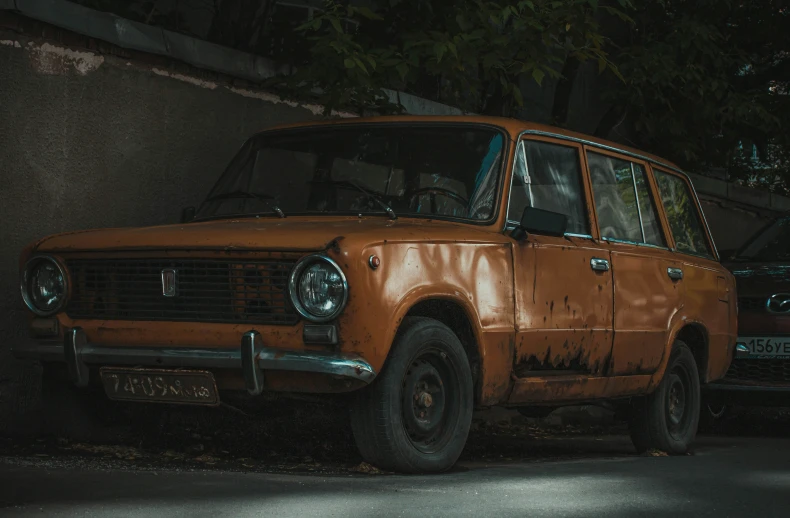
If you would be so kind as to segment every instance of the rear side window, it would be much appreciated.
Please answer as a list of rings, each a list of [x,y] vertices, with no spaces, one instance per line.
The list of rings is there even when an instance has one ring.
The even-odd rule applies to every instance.
[[[666,212],[668,220],[675,242],[676,249],[681,252],[706,257],[712,257],[713,255],[709,247],[703,225],[690,191],[689,187],[683,179],[675,175],[656,170],[655,174],[660,196]]]
[[[644,243],[665,247],[665,242],[659,225],[654,202],[651,196],[645,170],[641,164],[635,164],[629,161],[588,151],[588,160],[596,209],[602,238],[637,243]]]
[[[586,235],[590,234],[586,210],[579,153],[578,148],[544,142],[527,140],[520,142],[516,150],[514,174],[511,191],[508,219],[515,222],[520,221],[525,207],[538,208],[564,214],[568,217],[567,233],[571,234]]]

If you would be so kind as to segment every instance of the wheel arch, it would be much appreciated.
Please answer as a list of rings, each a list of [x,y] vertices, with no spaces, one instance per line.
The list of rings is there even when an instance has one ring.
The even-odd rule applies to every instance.
[[[481,401],[483,389],[483,380],[488,374],[483,364],[485,358],[483,332],[479,317],[471,301],[466,299],[458,292],[454,290],[442,290],[438,292],[413,294],[406,295],[396,314],[395,327],[388,333],[389,341],[389,349],[381,369],[385,369],[388,361],[392,354],[392,347],[406,317],[417,316],[431,318],[448,326],[460,340],[468,358],[472,372],[476,404]]]
[[[463,346],[470,364],[476,395],[479,391],[478,387],[481,365],[480,367],[481,356],[479,335],[480,331],[479,327],[474,324],[466,308],[456,300],[445,298],[426,298],[412,305],[404,317],[417,316],[431,318],[445,324],[458,338]]]
[[[690,322],[679,329],[673,340],[673,345],[676,340],[681,340],[688,346],[692,353],[697,364],[701,383],[706,383],[707,379],[709,352],[709,341],[708,332],[704,325],[698,322]]]
[[[649,392],[655,391],[662,379],[666,370],[676,341],[681,340],[689,347],[697,365],[700,383],[707,383],[709,354],[709,335],[707,327],[700,321],[689,319],[684,316],[677,315],[669,335],[669,339],[659,368],[653,375],[650,383]]]

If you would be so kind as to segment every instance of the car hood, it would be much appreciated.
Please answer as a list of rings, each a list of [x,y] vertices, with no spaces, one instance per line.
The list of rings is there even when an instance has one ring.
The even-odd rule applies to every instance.
[[[182,250],[210,249],[235,250],[312,251],[324,250],[340,240],[355,240],[367,243],[386,241],[410,241],[419,239],[488,242],[496,239],[494,234],[474,225],[424,219],[402,219],[392,220],[382,217],[361,218],[309,217],[290,217],[284,218],[249,218],[227,219],[172,225],[131,228],[118,228],[80,231],[49,236],[38,243],[36,252],[68,252],[163,249]]]
[[[732,262],[725,265],[733,274],[736,280],[739,297],[769,296],[775,293],[786,292],[790,293],[790,263],[784,262],[774,262],[770,263],[760,262]]]

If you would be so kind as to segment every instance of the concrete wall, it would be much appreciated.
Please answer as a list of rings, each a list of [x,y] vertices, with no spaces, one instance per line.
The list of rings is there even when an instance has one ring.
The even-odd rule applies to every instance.
[[[315,118],[319,108],[290,105],[269,94],[235,88],[211,78],[203,78],[185,67],[166,70],[114,57],[69,49],[41,41],[28,41],[12,33],[0,33],[0,244],[0,430],[4,428],[13,406],[26,403],[25,382],[32,377],[8,355],[10,344],[27,338],[18,286],[18,255],[26,243],[54,232],[101,227],[148,225],[178,221],[181,207],[196,204],[204,197],[230,158],[249,135],[274,124]]]

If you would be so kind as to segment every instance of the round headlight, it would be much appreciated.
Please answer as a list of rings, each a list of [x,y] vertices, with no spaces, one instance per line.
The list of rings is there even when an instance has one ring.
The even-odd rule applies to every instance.
[[[348,293],[346,279],[338,265],[332,260],[326,256],[318,255],[302,259],[295,267],[290,280],[290,294],[292,302],[299,313],[307,319],[316,322],[325,322],[333,319],[341,312],[345,305]]]
[[[35,257],[28,262],[24,270],[21,289],[23,298],[27,306],[35,313],[42,315],[49,315],[58,311],[62,306],[66,298],[67,280],[64,270],[59,263],[50,257]]]

